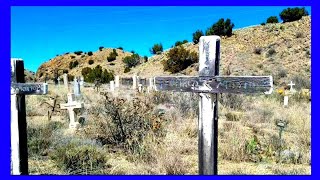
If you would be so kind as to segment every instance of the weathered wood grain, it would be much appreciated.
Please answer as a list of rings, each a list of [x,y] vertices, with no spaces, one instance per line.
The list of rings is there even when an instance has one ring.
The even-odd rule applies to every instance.
[[[38,95],[47,94],[48,92],[48,84],[46,83],[11,83],[11,87],[12,93],[20,95]]]
[[[194,77],[182,76],[178,77],[168,76],[162,76],[158,77],[155,77],[155,82],[156,90],[161,91],[165,90],[166,91],[188,92],[207,93],[234,93],[238,94],[261,93],[271,93],[273,85],[272,78],[271,76],[238,76],[234,77],[230,76],[201,77]]]

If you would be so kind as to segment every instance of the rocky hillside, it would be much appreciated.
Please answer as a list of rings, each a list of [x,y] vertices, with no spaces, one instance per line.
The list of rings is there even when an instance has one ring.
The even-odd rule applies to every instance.
[[[35,72],[33,72],[29,70],[25,69],[24,72],[25,78],[25,82],[34,82],[36,77]]]
[[[234,31],[234,35],[230,37],[222,37],[221,42],[221,56],[220,69],[221,75],[273,75],[276,85],[292,80],[295,77],[302,77],[309,80],[311,73],[311,17],[307,16],[298,21],[286,23],[267,24],[263,26],[257,26],[240,29]],[[118,55],[116,60],[110,63],[106,59],[112,49],[102,49],[104,50],[94,52],[92,56],[85,54],[79,56],[72,53],[58,56],[41,65],[37,72],[37,78],[41,80],[46,72],[51,76],[54,68],[64,69],[68,69],[69,73],[73,75],[80,75],[83,67],[95,67],[98,63],[103,67],[114,71],[115,74],[122,75],[127,75],[138,74],[144,77],[169,74],[169,72],[164,72],[162,62],[167,59],[166,55],[168,51],[166,51],[161,54],[150,57],[147,63],[144,63],[134,68],[128,73],[124,73],[124,65],[121,58],[132,54],[118,49],[117,50]],[[198,64],[194,64],[180,73],[182,74],[191,75],[196,75]],[[183,44],[188,50],[198,51],[198,45],[193,43]],[[78,66],[70,70],[69,63],[75,60],[79,62]],[[90,59],[94,60],[94,64],[90,65],[87,63]],[[74,60],[71,56],[75,56]]]

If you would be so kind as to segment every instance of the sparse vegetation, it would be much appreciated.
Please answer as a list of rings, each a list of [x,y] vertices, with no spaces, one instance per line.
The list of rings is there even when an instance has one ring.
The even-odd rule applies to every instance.
[[[92,56],[93,55],[92,51],[90,51],[86,54],[88,54],[88,56]]]
[[[107,58],[108,63],[109,62],[111,62],[117,59],[115,58],[118,56],[118,52],[117,54],[116,49],[113,49],[113,50],[109,55]]]
[[[290,22],[298,20],[302,18],[302,16],[306,16],[309,15],[309,14],[303,6],[303,8],[299,8],[298,7],[294,8],[289,8],[285,9],[280,13],[280,17],[283,21],[284,23],[286,22]]]
[[[130,68],[134,67],[139,64],[140,64],[140,56],[137,54],[133,54],[130,56],[126,56],[123,60],[123,61],[126,65],[126,67]]]
[[[169,51],[167,55],[168,60],[167,61],[163,61],[164,70],[172,73],[176,73],[185,69],[190,65],[197,62],[198,60],[198,54],[194,52],[191,52],[187,50],[183,47],[182,46],[178,46],[171,49]]]
[[[200,37],[204,35],[204,34],[201,30],[197,30],[197,31],[193,33],[193,42],[196,44],[200,43],[199,42]]]
[[[78,66],[78,64],[79,64],[77,60],[75,61],[71,61],[69,64],[69,69],[72,69]]]
[[[278,22],[278,17],[276,16],[269,16],[271,17],[267,18],[267,23],[278,23],[279,21]]]
[[[84,81],[87,82],[93,83],[96,79],[100,79],[101,81],[101,83],[108,83],[112,80],[114,80],[114,74],[112,72],[108,72],[108,70],[104,69],[104,71],[100,65],[98,65],[93,69],[92,69],[88,67],[82,69],[82,72],[81,72],[84,78]]]
[[[159,44],[154,44],[152,48],[150,49],[150,53],[153,54],[161,54],[159,53],[163,52],[163,47],[161,43],[157,43]]]
[[[93,61],[92,59],[88,61],[89,66],[90,65],[94,64],[94,59]]]
[[[207,29],[206,33],[207,37],[209,35],[228,36],[228,37],[232,36],[232,30],[234,26],[230,19],[226,19],[226,22],[223,17],[214,24],[209,28]]]
[[[82,51],[75,51],[74,54],[79,55],[80,55],[84,52]]]
[[[99,51],[102,51],[104,47],[102,46],[100,46],[99,49]]]
[[[186,40],[182,40],[184,41],[177,41],[175,44],[175,46],[179,46],[184,44],[189,42]]]

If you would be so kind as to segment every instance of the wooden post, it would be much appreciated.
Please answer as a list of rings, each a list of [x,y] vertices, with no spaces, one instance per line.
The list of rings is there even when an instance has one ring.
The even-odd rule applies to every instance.
[[[74,78],[74,93],[77,97],[78,96],[81,94],[80,89],[80,85],[77,79],[78,78]]]
[[[135,75],[133,75],[132,80],[133,78],[133,83],[132,88],[135,89],[137,88],[137,76]]]
[[[199,106],[198,131],[198,135],[199,141],[198,140],[199,175],[217,175],[217,170],[218,144],[218,93],[211,94],[205,93],[200,93]],[[199,76],[219,76],[220,47],[220,36],[202,36],[199,41]]]
[[[24,64],[22,59],[18,59],[12,58],[11,61],[11,175],[28,175],[28,157],[27,134],[26,112],[25,101],[25,95],[36,95],[47,94],[48,90],[48,85],[45,83],[25,83],[24,74]]]
[[[82,75],[80,78],[80,86],[83,87],[84,85],[84,77]]]
[[[199,174],[204,175],[217,175],[218,142],[218,93],[231,93],[240,94],[260,93],[271,94],[273,89],[273,81],[271,76],[244,76],[240,77],[232,76],[219,76],[220,46],[220,38],[217,36],[202,36],[199,41],[199,76],[160,76],[154,78],[155,90],[162,91],[191,92],[199,93],[200,98],[199,103],[198,135],[199,167]]]
[[[288,107],[288,95],[285,95],[284,98],[284,107]]]
[[[115,91],[115,86],[114,81],[110,81],[110,91],[113,92]]]
[[[119,76],[117,76],[119,75],[115,76],[115,88],[119,88]]]
[[[64,74],[63,75],[64,84],[65,88],[69,89],[68,88],[68,77],[66,73]]]

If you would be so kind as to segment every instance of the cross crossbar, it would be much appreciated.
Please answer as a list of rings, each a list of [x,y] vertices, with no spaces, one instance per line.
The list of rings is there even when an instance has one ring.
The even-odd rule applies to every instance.
[[[236,94],[260,93],[258,92],[269,94],[272,92],[272,86],[273,82],[271,76],[215,76],[211,77],[207,76],[208,77],[200,76],[202,77],[190,76],[179,76],[175,77],[165,76],[155,77],[155,82],[156,90],[160,90],[184,92],[209,93],[238,93]]]
[[[36,95],[40,95],[47,94],[48,92],[48,84],[46,83],[11,83],[11,94],[26,95],[32,95],[32,94]]]

